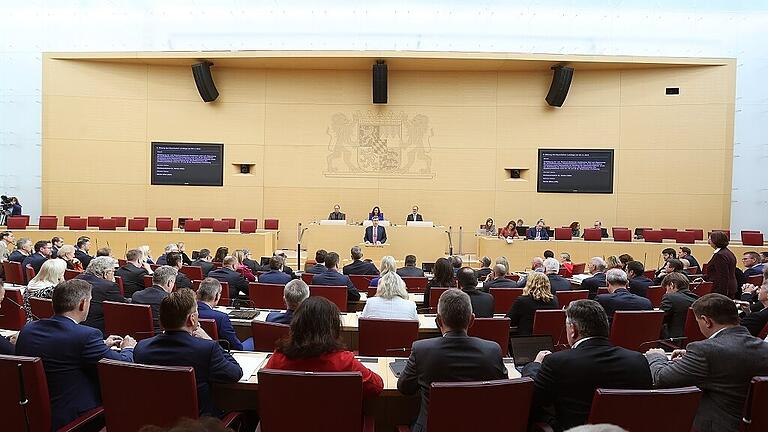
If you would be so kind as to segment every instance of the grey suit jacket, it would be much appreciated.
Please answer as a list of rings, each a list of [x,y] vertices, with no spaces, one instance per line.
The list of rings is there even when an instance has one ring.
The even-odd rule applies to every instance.
[[[646,354],[654,384],[658,388],[666,388],[690,386],[695,385],[704,392],[694,423],[694,429],[700,432],[711,432],[738,431],[744,404],[752,377],[768,374],[768,343],[751,336],[745,327],[737,326],[724,329],[714,337],[701,341],[689,343],[683,358],[673,361],[668,361],[665,355],[657,353]]]

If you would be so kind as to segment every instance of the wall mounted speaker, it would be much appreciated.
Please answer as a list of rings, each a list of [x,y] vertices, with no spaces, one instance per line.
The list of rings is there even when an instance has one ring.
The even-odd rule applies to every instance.
[[[211,102],[216,100],[219,95],[219,93],[216,87],[210,69],[213,63],[206,61],[192,65],[193,76],[200,96],[204,102]]]
[[[381,59],[375,64],[373,65],[372,72],[372,82],[373,104],[387,104],[387,92],[388,86],[387,71],[387,66]]]
[[[564,66],[555,66],[551,68],[554,71],[551,85],[548,93],[546,99],[547,104],[551,106],[561,107],[566,99],[572,79],[574,70],[573,68]]]

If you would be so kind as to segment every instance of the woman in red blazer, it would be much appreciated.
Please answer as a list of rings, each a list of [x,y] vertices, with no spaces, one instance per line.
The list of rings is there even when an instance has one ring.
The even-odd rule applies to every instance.
[[[727,248],[729,241],[727,234],[721,231],[715,231],[710,234],[708,242],[711,247],[715,248],[715,252],[707,265],[707,272],[706,279],[713,282],[713,287],[712,292],[720,293],[731,298],[736,298],[737,290],[737,284],[735,272],[737,259],[734,254]]]
[[[275,351],[265,366],[266,369],[275,369],[297,371],[328,372],[361,371],[364,397],[376,396],[383,391],[383,379],[360,363],[350,351],[345,350],[339,339],[341,328],[340,313],[337,306],[324,297],[309,297],[301,303],[294,313],[288,338],[278,341]]]

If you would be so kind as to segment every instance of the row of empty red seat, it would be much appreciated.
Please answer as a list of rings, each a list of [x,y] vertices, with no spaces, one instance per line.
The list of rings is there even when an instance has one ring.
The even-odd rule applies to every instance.
[[[674,240],[678,243],[693,244],[697,241],[701,241],[705,240],[703,229],[691,229],[679,230],[675,228],[663,228],[656,230],[649,228],[637,228],[638,232],[642,232],[642,236],[645,242],[653,242],[660,243],[664,240]],[[741,235],[742,245],[763,246],[764,242],[763,233],[753,230],[742,230]],[[625,242],[631,242],[633,237],[633,233],[629,228],[623,227],[612,227],[611,232],[614,241]],[[600,241],[603,239],[601,229],[593,228],[585,228],[583,238],[586,241]],[[555,228],[555,240],[568,240],[572,239],[572,232],[570,227]],[[730,230],[713,230],[715,231],[724,232],[730,239]]]
[[[115,230],[119,228],[126,228],[130,231],[144,231],[149,225],[150,217],[138,217],[128,218],[124,216],[105,217],[101,216],[90,216],[86,217],[74,216],[64,216],[62,225],[71,230],[86,230],[90,228],[97,228],[101,230]],[[197,219],[187,218],[183,224],[183,229],[188,232],[199,232],[203,229],[209,229],[215,232],[227,232],[236,228],[237,219],[233,218],[201,218]],[[8,217],[7,228],[11,230],[23,230],[29,226],[30,219],[28,215]],[[38,229],[45,230],[55,230],[59,228],[57,216],[39,216]],[[169,217],[156,217],[155,222],[156,231],[172,231],[174,227],[174,219]],[[241,219],[240,224],[240,233],[255,233],[258,228],[258,219]],[[279,219],[264,219],[264,230],[279,230]]]

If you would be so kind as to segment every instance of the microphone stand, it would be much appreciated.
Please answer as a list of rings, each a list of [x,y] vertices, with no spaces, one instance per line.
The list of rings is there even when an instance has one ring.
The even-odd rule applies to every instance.
[[[461,226],[459,226],[459,255],[462,255],[463,253],[463,238],[462,240],[463,234],[463,227]]]
[[[452,226],[449,226],[449,230],[448,231],[444,231],[448,234],[449,248],[449,255],[453,256],[453,252],[452,235],[451,237],[452,230]]]
[[[301,229],[302,223],[298,223],[297,256],[297,269],[302,271],[301,266],[301,242],[303,238],[303,236],[308,227]]]
[[[24,378],[23,369],[23,365],[18,362],[17,366],[19,382],[19,404],[22,408],[24,416],[25,427],[25,431],[28,432],[30,431],[30,426],[27,408],[29,401],[26,394],[25,382]]]

